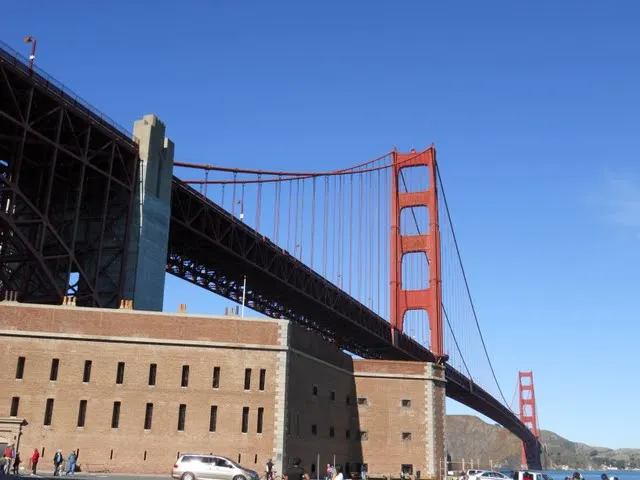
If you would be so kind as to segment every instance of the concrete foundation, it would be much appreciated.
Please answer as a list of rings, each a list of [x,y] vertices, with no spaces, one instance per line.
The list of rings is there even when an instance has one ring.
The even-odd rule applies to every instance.
[[[171,188],[174,153],[174,143],[165,136],[165,125],[154,115],[147,115],[134,123],[134,135],[139,141],[139,150],[140,160],[138,176],[139,180],[132,217],[131,231],[126,266],[126,278],[123,298],[133,300],[134,309],[153,311],[161,311],[163,307],[163,300],[165,276],[165,262],[158,259],[165,259],[167,254],[171,207]]]

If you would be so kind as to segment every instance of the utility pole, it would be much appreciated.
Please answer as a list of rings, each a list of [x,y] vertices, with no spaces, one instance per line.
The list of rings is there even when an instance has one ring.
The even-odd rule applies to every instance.
[[[243,283],[242,302],[241,317],[244,318],[245,307],[246,293],[246,274],[244,277]]]
[[[33,67],[35,58],[36,48],[36,39],[33,37],[29,36],[24,38],[24,42],[27,43],[31,43],[31,53],[29,57],[29,67],[30,71],[33,71]]]

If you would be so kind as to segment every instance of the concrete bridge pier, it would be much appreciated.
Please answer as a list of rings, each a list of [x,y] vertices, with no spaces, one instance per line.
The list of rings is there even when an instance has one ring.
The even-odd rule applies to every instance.
[[[149,114],[134,123],[134,136],[139,142],[138,184],[131,219],[131,226],[126,264],[126,276],[123,291],[123,299],[133,300],[133,308],[138,310],[161,311],[163,306],[165,275],[165,260],[167,256],[171,209],[171,189],[174,154],[174,144],[165,134],[166,126],[155,115]]]

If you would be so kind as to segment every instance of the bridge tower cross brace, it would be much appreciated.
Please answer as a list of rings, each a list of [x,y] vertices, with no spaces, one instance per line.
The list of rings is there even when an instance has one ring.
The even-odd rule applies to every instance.
[[[534,386],[533,379],[533,374],[531,370],[527,372],[519,372],[518,384],[519,394],[519,413],[520,419],[532,432],[537,439],[539,439],[539,432],[536,407]],[[523,443],[521,461],[521,466],[526,469],[528,464],[525,445]]]
[[[403,331],[405,313],[411,310],[425,310],[428,316],[430,331],[430,350],[439,358],[444,357],[442,309],[441,253],[438,214],[437,173],[435,147],[431,146],[425,151],[418,153],[414,150],[406,154],[393,151],[392,183],[391,190],[390,275],[391,317],[392,334]],[[404,254],[419,252],[425,253],[429,263],[429,282],[427,288],[416,290],[404,290],[402,283],[402,261]],[[401,229],[401,210],[412,207],[426,207],[429,215],[429,230],[415,235],[403,235]],[[423,166],[428,168],[428,183],[423,190],[415,192],[402,191],[404,185],[401,178],[402,170],[417,166]]]

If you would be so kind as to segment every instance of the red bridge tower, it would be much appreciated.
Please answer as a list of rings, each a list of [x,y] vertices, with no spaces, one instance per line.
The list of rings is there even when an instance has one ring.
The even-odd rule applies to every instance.
[[[539,430],[537,416],[533,378],[533,374],[530,370],[529,372],[519,372],[519,379],[518,383],[519,391],[519,418],[533,433],[535,437],[539,440]],[[527,458],[525,452],[525,447],[523,443],[521,462],[522,468],[527,468]]]
[[[391,310],[390,314],[392,331],[403,332],[405,312],[412,310],[423,310],[427,312],[430,329],[430,350],[436,357],[441,358],[445,355],[443,341],[440,235],[438,221],[438,204],[436,158],[435,148],[431,146],[425,151],[418,153],[414,150],[406,154],[393,152],[392,184],[391,193],[390,284]],[[402,259],[406,253],[424,253],[429,263],[429,282],[427,288],[416,290],[404,290],[402,284]],[[427,207],[429,217],[429,230],[412,235],[401,235],[401,210],[412,207]],[[401,192],[399,177],[403,169],[417,166],[428,167],[428,183],[423,190],[415,192]]]

